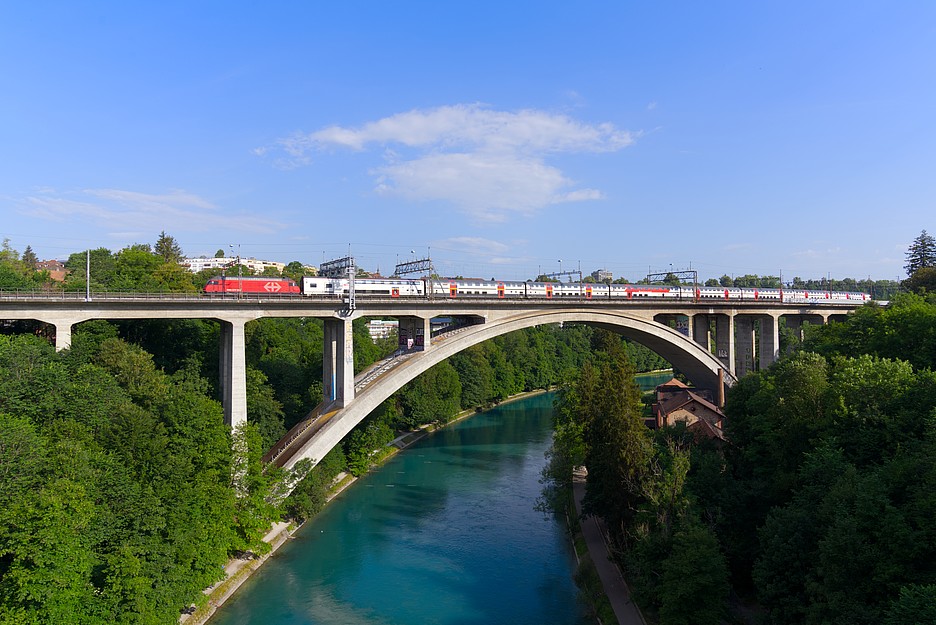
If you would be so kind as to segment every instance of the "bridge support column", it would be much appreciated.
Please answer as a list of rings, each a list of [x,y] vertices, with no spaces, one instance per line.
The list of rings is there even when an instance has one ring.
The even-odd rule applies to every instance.
[[[399,347],[407,350],[412,349],[418,351],[426,351],[430,348],[431,340],[431,332],[430,319],[421,317],[409,316],[398,317],[399,321],[398,331]]]
[[[245,336],[244,332],[245,320],[239,320],[229,321],[220,319],[220,386],[226,424],[234,428],[247,420]]]
[[[770,315],[760,316],[759,369],[764,370],[776,361],[779,356],[779,328],[778,319]]]
[[[716,356],[724,365],[727,370],[734,371],[735,358],[734,347],[734,319],[733,315],[725,314],[720,314],[716,316],[715,336],[716,350]]]
[[[353,400],[354,396],[353,332],[351,319],[328,318],[324,323],[323,383],[324,397],[326,401],[331,401],[338,407],[344,407]]]
[[[692,316],[692,337],[695,342],[703,347],[707,351],[711,350],[710,339],[711,331],[709,315],[701,314],[696,314]]]
[[[738,378],[754,370],[754,318],[744,315],[739,315],[735,317],[736,339],[736,347],[735,352],[737,360],[735,372]]]
[[[800,315],[782,315],[786,326],[792,333],[795,338],[801,341],[803,337],[802,327],[803,319]]]
[[[56,351],[61,351],[70,347],[71,343],[72,329],[72,324],[69,322],[54,322],[55,332],[55,347]]]

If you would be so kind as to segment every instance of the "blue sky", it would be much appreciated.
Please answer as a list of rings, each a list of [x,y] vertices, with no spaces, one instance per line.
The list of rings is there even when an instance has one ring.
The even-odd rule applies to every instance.
[[[586,273],[602,267],[634,280],[652,271],[695,268],[704,277],[750,273],[808,277],[902,278],[906,247],[923,229],[936,230],[936,3],[926,2],[432,2],[18,2],[0,6],[0,235],[21,253],[28,244],[42,258],[62,258],[83,249],[155,242],[162,229],[174,236],[188,255],[210,255],[233,244],[245,256],[316,264],[351,252],[363,267],[390,273],[395,262],[430,254],[441,274],[519,279],[578,266]]]

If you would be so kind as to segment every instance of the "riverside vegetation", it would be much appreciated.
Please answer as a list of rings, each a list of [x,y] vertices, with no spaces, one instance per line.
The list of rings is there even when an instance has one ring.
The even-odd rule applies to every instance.
[[[784,335],[793,353],[769,369],[747,377],[728,395],[727,446],[696,443],[680,427],[653,433],[638,425],[641,408],[632,373],[666,366],[655,354],[606,333],[575,325],[527,329],[474,347],[434,367],[383,404],[310,472],[287,500],[276,491],[284,475],[262,469],[260,455],[321,399],[322,323],[316,319],[263,320],[247,324],[248,424],[234,434],[225,427],[217,398],[218,325],[208,321],[87,322],[76,327],[71,350],[56,354],[39,323],[7,323],[0,338],[0,623],[175,623],[182,608],[204,598],[200,591],[221,577],[221,566],[232,554],[266,549],[260,538],[274,519],[304,519],[319,510],[336,474],[366,472],[372,450],[392,439],[395,431],[450,418],[462,409],[489,405],[519,391],[563,385],[545,492],[554,501],[577,463],[590,466],[586,509],[609,520],[637,600],[661,623],[715,623],[724,616],[729,589],[757,605],[768,623],[936,623],[936,470],[932,459],[936,456],[936,304],[917,296],[898,296],[889,309],[864,308],[844,323],[812,329],[803,345]],[[164,232],[157,244],[91,252],[94,290],[195,291],[205,280],[177,269],[178,247]],[[0,255],[0,288],[40,288],[49,282],[4,242]],[[360,319],[354,323],[355,366],[360,370],[395,348],[392,342],[374,344]],[[84,288],[84,254],[71,257],[68,288]]]
[[[308,474],[288,499],[277,495],[282,473],[263,469],[259,458],[272,442],[320,398],[322,323],[314,319],[268,320],[248,324],[248,424],[234,434],[224,425],[221,405],[216,400],[218,324],[199,321],[154,321],[138,324],[88,322],[77,326],[70,349],[58,354],[47,340],[28,332],[0,335],[0,623],[87,623],[166,624],[176,622],[183,607],[205,599],[200,590],[219,580],[228,557],[246,551],[260,552],[268,548],[260,539],[273,522],[286,516],[299,520],[318,512],[335,475],[345,470],[358,475],[368,469],[372,450],[391,441],[396,432],[429,422],[448,420],[464,408],[489,405],[518,392],[555,385],[570,377],[589,356],[593,331],[583,326],[549,326],[522,331],[473,347],[426,372],[386,402]],[[373,343],[360,323],[355,324],[355,360],[361,368],[391,347]],[[651,352],[627,343],[626,349],[649,370],[665,364]]]
[[[606,518],[636,600],[653,619],[664,625],[742,621],[742,612],[755,613],[754,622],[774,623],[900,625],[936,622],[936,353],[936,298],[906,294],[896,296],[887,309],[867,305],[844,322],[810,328],[805,341],[768,369],[744,377],[728,394],[725,444],[694,440],[680,426],[652,432],[642,426],[638,391],[632,383],[634,368],[615,342],[607,341],[596,363],[586,363],[575,382],[560,392],[554,443],[545,473],[546,498],[561,507],[573,465],[585,465],[589,468],[585,509]],[[739,595],[754,609],[739,610]],[[734,610],[728,610],[730,589],[735,591]]]

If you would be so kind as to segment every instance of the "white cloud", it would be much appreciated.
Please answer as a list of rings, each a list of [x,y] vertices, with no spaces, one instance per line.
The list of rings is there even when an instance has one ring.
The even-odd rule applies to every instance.
[[[448,259],[444,253],[441,262],[451,264],[454,268],[455,273],[461,273],[465,271],[478,271],[484,273],[488,265],[517,265],[526,262],[532,262],[530,258],[522,253],[528,242],[523,239],[514,239],[508,242],[503,242],[481,237],[459,236],[433,242],[432,247],[434,255],[437,250],[448,254]]]
[[[597,189],[579,188],[556,167],[545,163],[548,157],[574,153],[604,153],[618,151],[632,144],[638,136],[608,123],[587,124],[564,115],[535,110],[495,111],[477,104],[408,111],[365,124],[358,128],[332,126],[307,134],[298,133],[278,140],[275,145],[254,150],[257,155],[282,154],[274,163],[279,167],[293,168],[309,163],[312,154],[334,148],[362,151],[374,148],[382,150],[387,164],[371,169],[376,178],[375,191],[381,195],[393,195],[416,201],[443,201],[452,203],[480,220],[504,220],[510,213],[529,214],[550,204],[601,199],[604,195]]]
[[[376,191],[382,195],[393,195],[416,201],[437,200],[453,202],[480,220],[503,221],[509,212],[532,214],[537,208],[569,200],[560,191],[572,183],[556,168],[546,165],[538,159],[478,153],[457,153],[453,154],[433,154],[425,157],[392,164],[375,170],[379,175]]]
[[[452,237],[438,242],[435,247],[454,251],[485,255],[501,253],[509,251],[510,246],[501,242],[481,237],[471,237],[464,236],[460,237]]]
[[[50,189],[44,189],[34,195],[28,196],[18,202],[20,211],[32,217],[51,221],[91,223],[108,229],[111,233],[132,232],[150,233],[161,230],[196,232],[212,231],[218,228],[218,220],[223,218],[225,228],[250,232],[276,232],[285,226],[266,219],[226,213],[209,201],[195,194],[179,190],[163,194],[151,194],[115,189],[85,189],[77,192],[59,193]]]

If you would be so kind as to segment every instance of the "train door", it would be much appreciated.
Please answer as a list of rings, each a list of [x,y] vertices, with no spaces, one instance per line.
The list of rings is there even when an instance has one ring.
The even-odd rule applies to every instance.
[[[455,298],[457,295],[457,283],[453,282],[450,282],[449,287],[449,294],[451,298]]]
[[[585,295],[586,299],[592,299],[592,293],[593,293],[591,285],[586,285],[585,288]]]
[[[547,299],[551,299],[553,295],[553,288],[552,284],[546,284],[546,297]]]
[[[498,283],[497,286],[497,297],[500,298],[504,298],[505,296],[505,287],[504,283]]]
[[[399,298],[400,294],[400,290],[399,287],[392,287],[390,293],[392,298]]]

